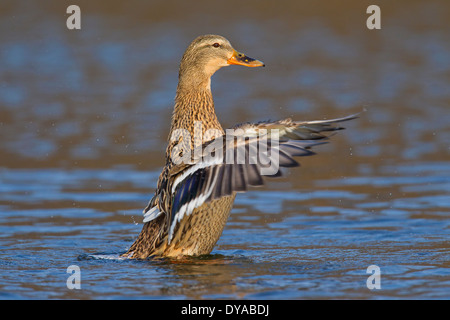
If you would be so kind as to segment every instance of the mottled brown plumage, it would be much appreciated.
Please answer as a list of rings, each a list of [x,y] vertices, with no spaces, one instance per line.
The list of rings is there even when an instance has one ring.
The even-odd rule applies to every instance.
[[[207,35],[199,37],[190,44],[180,62],[179,77],[169,140],[175,129],[186,129],[191,133],[192,141],[185,141],[193,148],[214,137],[206,134],[215,130],[218,134],[224,134],[224,131],[217,118],[210,86],[210,80],[215,71],[224,65],[229,58],[234,54],[234,50],[224,37]],[[162,215],[156,219],[145,223],[143,228],[138,238],[125,255],[134,258],[146,258],[150,256],[161,256],[196,255],[206,254],[210,252],[221,235],[236,195],[234,195],[203,204],[183,221],[182,227],[178,228],[169,246],[167,231],[169,227],[168,215]],[[161,211],[168,213],[171,209],[171,198],[170,193],[171,183],[182,167],[174,165],[171,156],[173,147],[180,141],[170,141],[166,151],[166,165],[161,174],[159,179],[156,193],[146,210],[155,205],[159,207]],[[194,127],[196,121],[201,121],[201,128],[203,141],[194,141]],[[214,47],[215,42],[221,45],[220,51]]]
[[[249,186],[262,184],[259,164],[230,164],[220,161],[201,162],[186,151],[206,146],[215,138],[222,137],[225,133],[216,116],[210,85],[211,77],[219,68],[232,64],[254,67],[264,66],[262,62],[255,60],[235,51],[224,37],[213,35],[199,36],[189,46],[181,59],[178,83],[168,145],[166,151],[166,163],[159,178],[155,194],[144,211],[144,225],[137,239],[123,257],[144,259],[153,256],[164,256],[177,257],[185,255],[196,255],[209,254],[222,233],[232,207],[237,192],[246,191]],[[298,164],[292,157],[312,154],[309,148],[317,144],[316,140],[325,139],[326,135],[320,132],[342,129],[333,125],[335,123],[355,118],[351,116],[327,121],[298,122],[287,120],[272,122],[247,123],[236,127],[242,129],[244,135],[260,142],[260,132],[270,132],[275,128],[280,134],[280,166],[290,167]],[[185,155],[189,161],[179,162]],[[234,148],[238,147],[240,143],[235,143]]]

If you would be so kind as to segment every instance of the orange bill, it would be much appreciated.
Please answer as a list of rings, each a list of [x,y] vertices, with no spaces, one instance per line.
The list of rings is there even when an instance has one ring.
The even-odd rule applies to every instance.
[[[227,60],[228,64],[236,65],[240,65],[250,67],[260,67],[260,66],[264,67],[265,65],[263,62],[249,57],[242,53],[240,53],[235,50],[232,56]]]

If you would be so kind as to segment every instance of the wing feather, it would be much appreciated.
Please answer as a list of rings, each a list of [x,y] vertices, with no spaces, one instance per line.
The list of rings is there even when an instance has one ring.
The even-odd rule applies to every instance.
[[[183,168],[173,170],[176,174],[171,188],[172,194],[172,206],[170,223],[169,242],[172,237],[177,224],[185,215],[189,215],[197,208],[209,201],[233,194],[235,192],[246,192],[250,186],[260,186],[264,184],[263,175],[260,170],[278,158],[279,169],[274,171],[268,176],[276,177],[281,175],[280,167],[295,167],[300,165],[293,157],[313,155],[312,147],[322,144],[327,143],[325,140],[330,136],[325,133],[344,129],[335,124],[355,119],[357,114],[335,119],[299,122],[288,119],[273,122],[267,121],[254,124],[246,123],[234,127],[234,135],[232,143],[223,136],[207,142],[203,145],[201,157],[195,159],[193,164],[183,164]],[[162,214],[156,205],[147,211],[144,216],[144,222],[150,221]],[[214,149],[213,155],[206,154]],[[226,162],[231,159],[232,163]]]

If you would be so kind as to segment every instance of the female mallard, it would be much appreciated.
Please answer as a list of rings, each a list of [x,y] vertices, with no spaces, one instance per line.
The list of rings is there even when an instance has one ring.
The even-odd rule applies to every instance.
[[[272,122],[248,123],[236,126],[226,134],[216,117],[210,85],[212,75],[220,68],[232,64],[253,67],[265,66],[262,62],[251,58],[234,50],[229,41],[222,36],[212,35],[205,35],[197,38],[189,45],[181,60],[179,71],[179,76],[168,146],[166,152],[166,163],[159,178],[155,194],[144,211],[144,225],[137,239],[123,257],[144,259],[153,256],[179,257],[185,255],[201,255],[210,253],[221,235],[234,201],[236,192],[245,192],[249,186],[258,186],[263,184],[262,175],[280,176],[279,167],[290,167],[299,165],[292,157],[314,154],[309,149],[327,137],[322,132],[343,129],[333,124],[355,118],[354,115],[332,120],[299,122],[288,119]]]

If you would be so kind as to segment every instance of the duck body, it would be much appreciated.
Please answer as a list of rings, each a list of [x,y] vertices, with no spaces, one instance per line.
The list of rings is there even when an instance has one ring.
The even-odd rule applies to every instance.
[[[303,122],[296,122],[289,119],[273,122],[246,123],[233,128],[234,138],[246,137],[228,144],[225,142],[226,133],[217,119],[210,85],[212,76],[219,68],[233,64],[254,67],[265,66],[262,62],[248,57],[234,50],[228,40],[221,36],[213,35],[205,35],[197,38],[189,45],[181,60],[177,90],[164,167],[159,178],[154,196],[144,210],[144,224],[139,236],[123,256],[130,258],[145,259],[151,257],[177,257],[208,254],[212,251],[224,228],[233,204],[237,192],[244,192],[251,186],[258,186],[263,184],[261,169],[263,165],[259,159],[253,159],[251,141],[260,144],[263,140],[265,144],[276,149],[277,160],[280,167],[291,167],[299,165],[292,157],[314,154],[310,148],[328,137],[324,132],[342,129],[334,124],[355,118],[354,115],[339,119]],[[281,171],[277,169],[268,176],[279,176]],[[231,164],[227,155],[229,150],[235,151],[231,157]],[[276,143],[271,143],[272,133],[276,133]],[[243,150],[244,160],[238,158],[239,150]],[[214,145],[214,152],[210,152]]]
[[[171,156],[176,148],[191,150],[202,145],[204,141],[208,141],[225,133],[215,114],[211,91],[205,88],[195,92],[190,92],[186,95],[182,92],[177,94],[171,129],[169,137],[174,137],[174,133],[178,130],[189,132],[181,138],[192,137],[187,141],[180,141],[176,139],[170,139],[166,151],[166,164],[159,178],[156,192],[143,214],[154,208],[166,214],[145,223],[138,238],[127,252],[127,257],[143,259],[153,256],[160,256],[177,257],[189,255],[201,255],[210,253],[223,231],[234,201],[235,193],[203,204],[197,208],[190,214],[185,217],[176,229],[173,220],[182,205],[180,199],[176,204],[172,189],[176,178],[183,174],[184,170],[187,166],[174,163],[174,157]],[[183,186],[181,184],[177,190]]]

